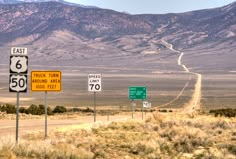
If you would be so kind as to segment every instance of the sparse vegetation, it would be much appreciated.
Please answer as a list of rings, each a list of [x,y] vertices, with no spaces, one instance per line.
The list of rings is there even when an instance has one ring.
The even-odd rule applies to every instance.
[[[236,144],[232,137],[235,137],[236,122],[235,118],[224,118],[220,117],[216,118],[211,116],[202,115],[194,118],[190,118],[186,115],[175,114],[171,115],[155,112],[149,117],[145,121],[131,120],[124,122],[113,122],[108,125],[104,125],[90,130],[84,130],[80,128],[76,129],[71,129],[55,130],[50,132],[48,140],[43,140],[43,136],[42,133],[25,135],[18,145],[14,145],[14,139],[6,137],[0,140],[0,158],[46,158],[50,159],[59,158],[80,158],[84,159],[95,158],[145,158],[149,159],[158,158],[194,158],[198,159],[211,158],[216,159],[221,158],[234,159],[236,156]]]
[[[33,104],[28,107],[29,108],[21,107],[19,109],[19,113],[29,114],[34,115],[40,115],[45,114],[45,107],[44,105],[40,105],[38,106]],[[5,105],[0,106],[0,111],[2,112],[6,112],[8,114],[15,114],[16,112],[16,106],[14,105],[7,104]],[[47,111],[48,115],[53,115],[53,112],[50,107],[47,107]]]
[[[66,107],[62,106],[56,106],[53,111],[53,113],[63,113],[67,112],[67,111]]]
[[[7,114],[11,114],[16,113],[16,109],[15,105],[7,104],[3,105],[0,105],[0,111],[2,112],[6,112]]]
[[[236,109],[219,109],[215,110],[210,110],[209,112],[210,114],[214,114],[214,116],[216,116],[217,118],[217,116],[232,117],[236,117]]]

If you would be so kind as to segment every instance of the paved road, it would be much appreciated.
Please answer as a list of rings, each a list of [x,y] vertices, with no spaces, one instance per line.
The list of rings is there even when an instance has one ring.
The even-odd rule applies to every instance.
[[[76,125],[91,124],[92,127],[94,123],[94,119],[93,116],[80,116],[82,117],[78,117],[78,119],[73,119],[53,120],[49,120],[48,118],[48,132],[49,132],[54,129],[58,128],[62,128],[67,126]],[[46,122],[42,119],[38,120],[20,120],[19,123],[19,136],[32,132],[37,132],[41,131],[44,132],[44,122]],[[16,127],[16,121],[14,120],[0,120],[0,137],[15,135]],[[111,121],[119,121],[131,119],[131,113],[126,115],[121,115],[109,116],[109,122],[107,116],[97,116],[97,122],[95,123],[100,123],[100,124],[104,123],[108,123]],[[136,113],[136,118],[142,119],[141,118],[141,113]]]

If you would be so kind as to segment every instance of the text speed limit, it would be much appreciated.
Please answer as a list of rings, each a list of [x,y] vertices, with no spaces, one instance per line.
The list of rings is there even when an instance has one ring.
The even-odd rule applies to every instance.
[[[101,91],[102,89],[101,78],[101,74],[89,74],[88,77],[88,91],[97,92]]]
[[[9,91],[12,92],[27,92],[27,75],[20,75],[16,74],[12,74],[10,75],[9,84],[10,82]]]

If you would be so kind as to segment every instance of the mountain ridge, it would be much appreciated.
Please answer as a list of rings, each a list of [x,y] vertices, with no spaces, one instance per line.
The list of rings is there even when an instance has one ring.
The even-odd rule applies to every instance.
[[[0,5],[1,22],[0,27],[0,43],[3,44],[10,42],[20,37],[26,37],[32,35],[39,35],[37,39],[58,30],[67,30],[69,31],[90,39],[101,38],[107,39],[118,36],[142,34],[147,34],[157,36],[169,40],[176,45],[182,46],[195,44],[211,40],[228,40],[236,37],[236,2],[230,4],[219,8],[182,13],[156,14],[149,14],[131,15],[107,9],[93,8],[86,8],[75,6],[70,6],[56,2],[43,2],[41,3],[23,3],[11,5]]]

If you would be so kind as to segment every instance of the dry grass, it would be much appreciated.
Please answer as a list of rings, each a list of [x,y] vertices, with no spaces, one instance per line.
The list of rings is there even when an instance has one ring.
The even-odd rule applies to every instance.
[[[138,158],[148,158],[152,159],[157,158],[178,158],[183,159],[187,158],[206,159],[232,159],[236,158],[236,118],[226,118],[220,117],[216,118],[211,116],[201,115],[192,118],[186,115],[180,114],[164,114],[156,113],[151,115],[145,121],[131,120],[123,122],[113,122],[106,125],[102,124],[94,126],[90,129],[82,129],[82,126],[60,129],[50,132],[48,139],[44,140],[43,136],[43,132],[35,134],[29,134],[24,136],[20,141],[18,145],[15,145],[13,137],[5,137],[0,140],[0,158],[8,158],[10,159],[17,158],[21,159],[26,158],[71,159],[109,158],[107,159],[116,158]]]

